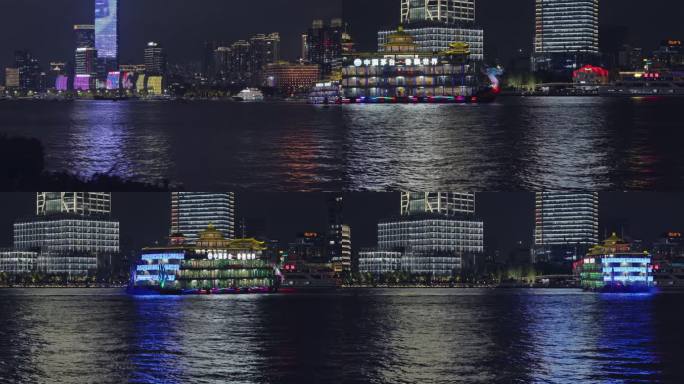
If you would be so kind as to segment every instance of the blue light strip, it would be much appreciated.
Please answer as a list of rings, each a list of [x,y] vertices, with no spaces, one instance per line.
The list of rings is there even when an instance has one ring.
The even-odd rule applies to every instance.
[[[630,264],[647,264],[651,262],[651,258],[603,258],[602,261],[603,265],[616,264],[621,264],[625,263]]]
[[[159,279],[159,275],[136,275],[136,281],[158,281]],[[167,275],[166,278],[167,281],[175,281],[175,275]]]
[[[160,270],[160,265],[163,265],[164,270],[171,271],[176,271],[180,269],[180,265],[176,264],[148,264],[144,265],[138,265],[137,267],[137,271],[156,271]]]
[[[183,253],[156,253],[152,254],[143,254],[141,258],[144,260],[154,261],[155,260],[184,260],[185,258],[185,254]]]
[[[604,273],[608,273],[615,272],[613,273],[624,272],[632,272],[643,273],[647,273],[650,269],[646,267],[604,267],[603,270]]]

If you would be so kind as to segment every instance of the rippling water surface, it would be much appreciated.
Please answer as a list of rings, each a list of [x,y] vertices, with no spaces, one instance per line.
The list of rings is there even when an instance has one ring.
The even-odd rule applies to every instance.
[[[321,107],[290,103],[245,104],[225,102],[110,102],[106,101],[48,102],[0,102],[0,133],[37,137],[45,144],[49,169],[74,172],[87,176],[97,173],[108,173],[144,181],[167,179],[190,190],[243,188],[265,190],[353,190],[440,189],[493,191],[531,189],[647,190],[684,189],[684,157],[681,148],[684,131],[681,115],[684,99],[631,99],[588,97],[554,97],[510,98],[485,105],[368,105]]]
[[[681,374],[683,335],[681,329],[684,295],[672,294],[648,295],[593,294],[570,290],[347,290],[328,295],[287,295],[175,297],[130,297],[116,290],[0,290],[0,382],[44,382],[237,383],[370,382],[374,383],[537,382],[581,383],[590,382],[676,382]]]

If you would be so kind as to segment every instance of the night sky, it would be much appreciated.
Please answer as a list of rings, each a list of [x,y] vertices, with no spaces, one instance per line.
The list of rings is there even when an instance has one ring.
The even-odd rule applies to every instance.
[[[664,232],[670,230],[684,231],[684,193],[601,193],[600,198],[600,235],[614,231],[648,243],[655,240]],[[320,193],[237,193],[238,218],[244,217],[248,226],[263,232],[270,238],[279,240],[285,244],[293,241],[297,234],[306,230],[323,231],[327,223],[327,195]],[[534,213],[534,195],[530,193],[485,193],[477,195],[477,214],[485,223],[485,246],[492,253],[498,251],[504,258],[519,240],[528,245],[532,244]],[[113,215],[121,221],[121,246],[123,252],[129,253],[156,242],[164,242],[169,230],[170,210],[170,193],[113,193]],[[376,242],[376,223],[382,218],[398,214],[399,208],[399,193],[351,193],[343,195],[345,200],[345,218],[352,228],[352,241],[354,249],[374,246]],[[1,193],[0,198],[0,247],[11,247],[12,224],[16,218],[33,215],[35,205],[35,193]]]
[[[167,47],[171,63],[182,63],[200,60],[202,41],[215,39],[231,41],[246,38],[256,33],[276,31],[281,32],[284,57],[290,59],[298,58],[300,43],[299,37],[315,18],[329,19],[343,15],[351,24],[353,37],[358,43],[360,49],[375,49],[375,32],[379,27],[395,25],[399,20],[399,0],[184,0],[121,0],[121,63],[141,63],[144,46],[147,41],[158,41]],[[0,0],[0,7],[0,69],[12,64],[14,49],[30,48],[43,62],[71,59],[73,41],[72,24],[92,23],[94,0]],[[615,0],[601,0],[601,27],[629,26],[629,38],[633,43],[651,50],[664,38],[684,38],[684,24],[680,20],[684,10],[684,1],[672,0],[653,0],[646,2]],[[490,59],[497,57],[505,64],[518,48],[530,50],[533,37],[534,0],[477,0],[477,21],[485,29],[487,54]]]

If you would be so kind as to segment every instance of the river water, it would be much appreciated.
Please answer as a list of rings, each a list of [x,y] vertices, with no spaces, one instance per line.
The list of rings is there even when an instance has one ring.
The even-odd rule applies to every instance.
[[[292,103],[243,104],[232,102],[122,102],[100,101],[52,102],[0,102],[0,133],[40,138],[45,147],[48,169],[89,176],[95,173],[107,173],[141,181],[155,182],[165,179],[187,190],[353,191],[364,190],[454,190],[495,191],[555,189],[612,190],[684,190],[684,158],[681,154],[684,128],[681,117],[684,99],[572,97],[505,97],[490,105],[363,105],[323,107]]]
[[[684,294],[597,294],[571,290],[513,290],[447,289],[342,290],[333,294],[175,297],[131,297],[118,290],[83,290],[65,289],[5,290],[0,290],[0,382],[55,383],[227,383],[473,383],[551,382],[556,383],[595,383],[676,382],[682,368]]]

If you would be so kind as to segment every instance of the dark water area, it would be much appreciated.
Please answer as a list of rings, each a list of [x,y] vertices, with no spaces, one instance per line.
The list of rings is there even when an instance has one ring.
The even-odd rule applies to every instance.
[[[149,183],[166,179],[187,190],[218,190],[239,189],[276,191],[441,190],[502,191],[521,190],[684,190],[683,121],[684,98],[504,97],[490,105],[366,105],[321,107],[294,103],[243,104],[232,102],[122,102],[100,101],[53,102],[0,102],[0,133],[38,138],[45,147],[47,166],[51,171],[66,171],[86,177],[100,172]]]
[[[331,294],[176,297],[130,297],[117,290],[0,290],[0,382],[185,383],[363,383],[510,383],[515,382],[594,383],[681,382],[684,338],[681,320],[684,313],[684,294],[596,294],[570,290],[346,290]]]

